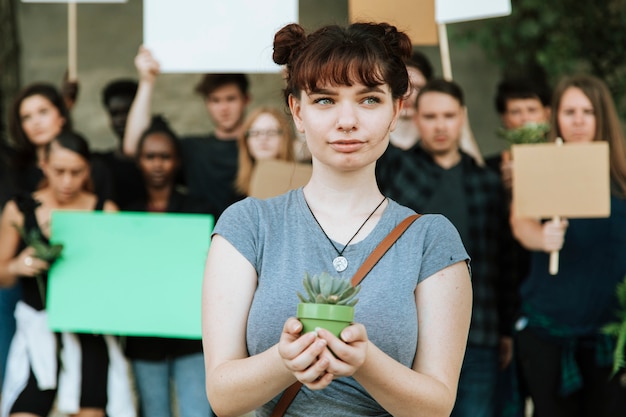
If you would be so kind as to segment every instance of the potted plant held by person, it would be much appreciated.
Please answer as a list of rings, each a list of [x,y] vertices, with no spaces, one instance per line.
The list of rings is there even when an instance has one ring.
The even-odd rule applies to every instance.
[[[306,291],[305,295],[298,292],[298,296],[301,302],[297,308],[297,317],[303,325],[303,333],[313,332],[318,328],[324,328],[338,337],[343,329],[350,325],[354,318],[354,306],[359,300],[355,297],[360,290],[360,285],[352,286],[351,282],[331,275],[325,272],[318,275],[311,275],[306,272],[303,284]]]
[[[518,128],[510,129],[500,128],[497,132],[498,136],[510,144],[508,145],[546,143],[546,138],[550,128],[549,124],[545,123],[539,123],[529,122]],[[502,151],[502,157],[503,161],[511,161],[511,153],[509,149]]]

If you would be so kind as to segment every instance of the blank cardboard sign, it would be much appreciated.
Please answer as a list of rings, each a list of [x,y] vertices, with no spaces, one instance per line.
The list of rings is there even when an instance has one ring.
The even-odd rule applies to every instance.
[[[513,190],[514,210],[517,217],[547,218],[558,216],[573,218],[585,218],[606,217],[610,216],[610,180],[608,143],[603,141],[583,144],[571,144],[557,145],[552,143],[516,145],[512,145],[512,155],[514,162]]]
[[[435,23],[435,0],[388,0],[384,1],[376,0],[348,0],[350,22],[364,21],[385,22],[395,25],[398,29],[406,32],[414,45],[438,45],[438,40],[437,27]]]
[[[311,176],[312,168],[310,164],[290,162],[278,160],[260,160],[256,165],[251,177],[250,190],[250,196],[258,198],[268,198],[280,195],[290,190],[306,185]]]

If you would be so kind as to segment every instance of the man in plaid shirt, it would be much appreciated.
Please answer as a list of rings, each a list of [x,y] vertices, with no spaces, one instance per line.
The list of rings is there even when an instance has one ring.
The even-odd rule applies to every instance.
[[[512,240],[508,223],[508,209],[500,177],[492,171],[477,165],[473,158],[459,150],[462,127],[465,121],[465,110],[462,90],[455,83],[439,79],[429,81],[417,97],[415,120],[421,136],[421,141],[405,152],[391,146],[378,163],[377,176],[381,191],[390,198],[421,213],[442,213],[457,227],[471,259],[473,292],[473,310],[467,349],[462,369],[453,417],[495,417],[497,375],[499,367],[508,365],[511,356],[512,340],[511,335],[515,309],[516,295],[507,253]]]

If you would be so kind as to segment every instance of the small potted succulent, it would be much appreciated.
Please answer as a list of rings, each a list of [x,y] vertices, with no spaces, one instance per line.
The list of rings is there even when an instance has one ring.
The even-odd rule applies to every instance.
[[[354,306],[359,300],[355,297],[360,290],[360,285],[352,286],[350,281],[336,277],[325,272],[318,275],[311,275],[306,272],[303,284],[307,295],[297,294],[301,302],[297,308],[297,317],[303,324],[303,333],[311,332],[319,328],[324,328],[338,337],[343,329],[351,324],[354,318]]]

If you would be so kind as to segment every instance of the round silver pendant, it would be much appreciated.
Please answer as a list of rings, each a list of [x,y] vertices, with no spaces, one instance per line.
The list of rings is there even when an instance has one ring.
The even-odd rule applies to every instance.
[[[337,272],[342,272],[347,269],[348,263],[348,262],[346,258],[342,256],[338,256],[332,262]]]

